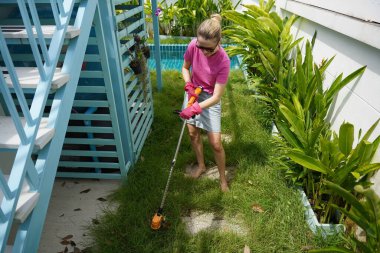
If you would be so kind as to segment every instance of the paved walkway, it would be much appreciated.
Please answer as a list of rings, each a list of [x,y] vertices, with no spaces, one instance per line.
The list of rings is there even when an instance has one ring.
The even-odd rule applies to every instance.
[[[66,246],[69,252],[79,252],[86,248],[86,244],[89,240],[87,233],[86,227],[93,222],[97,223],[97,216],[101,214],[103,209],[109,207],[109,203],[107,200],[107,196],[119,187],[121,182],[118,180],[108,180],[104,179],[100,180],[92,179],[56,179],[54,186],[44,227],[40,243],[39,253],[49,253],[64,252]]]

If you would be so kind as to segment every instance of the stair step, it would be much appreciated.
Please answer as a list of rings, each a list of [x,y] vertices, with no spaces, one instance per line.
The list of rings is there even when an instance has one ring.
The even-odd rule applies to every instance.
[[[25,26],[19,25],[4,25],[6,26],[1,26],[1,31],[2,29],[5,38],[13,39],[17,39],[18,38],[23,39],[28,38],[27,32],[25,28]],[[41,27],[44,37],[44,38],[48,38],[50,39],[52,38],[56,28],[56,26],[52,25],[43,25]],[[65,36],[66,39],[71,39],[78,36],[81,30],[72,26],[68,26],[67,29]],[[35,37],[37,37],[37,33],[35,28],[33,25],[32,29]]]
[[[40,195],[38,192],[31,192],[30,189],[28,182],[24,182],[23,185],[19,199],[16,208],[16,212],[14,218],[14,219],[22,224],[33,210],[37,203]],[[0,201],[3,201],[3,194],[0,190]],[[5,177],[8,181],[9,176],[10,175],[5,175]]]
[[[24,88],[36,89],[38,84],[39,84],[40,79],[40,75],[37,67],[17,67],[15,68],[21,87]],[[62,73],[60,68],[56,68],[52,83],[51,90],[55,90],[61,87],[66,84],[69,80],[70,79],[70,75],[66,73]],[[3,72],[5,79],[6,82],[9,87],[13,87],[13,84],[8,71],[5,67],[1,67],[1,71]]]
[[[20,139],[11,117],[4,116],[0,116],[0,148],[7,149],[17,149],[20,144]],[[54,134],[54,129],[46,127],[48,119],[43,117],[41,120],[40,127],[35,142],[35,150],[39,150],[43,148],[52,138]],[[26,121],[24,118],[20,118],[24,126]]]

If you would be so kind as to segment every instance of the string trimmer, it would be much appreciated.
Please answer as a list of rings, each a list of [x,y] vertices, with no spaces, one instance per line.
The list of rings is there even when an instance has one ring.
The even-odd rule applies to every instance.
[[[165,218],[163,214],[163,207],[166,199],[172,174],[176,161],[176,160],[179,150],[187,120],[184,120],[179,138],[175,152],[174,157],[171,163],[171,166],[169,174],[164,192],[162,200],[157,212],[154,215],[152,219],[151,226],[152,230],[159,230],[162,224],[165,220]],[[195,101],[196,98],[193,95],[189,100],[187,106],[188,107],[192,105]],[[195,92],[198,96],[202,91],[202,87],[196,87]]]

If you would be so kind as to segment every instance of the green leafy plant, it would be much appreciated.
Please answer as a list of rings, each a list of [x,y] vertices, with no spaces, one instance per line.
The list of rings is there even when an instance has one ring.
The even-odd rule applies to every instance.
[[[353,233],[349,238],[349,248],[337,247],[328,247],[328,248],[309,250],[310,253],[328,252],[353,253],[372,253],[380,251],[380,199],[372,189],[365,189],[361,184],[354,187],[355,191],[361,196],[364,196],[364,199],[358,198],[356,193],[355,195],[338,185],[328,181],[325,182],[326,186],[344,199],[350,205],[349,209],[340,207],[334,204],[330,204],[344,214],[365,231],[366,237],[366,241],[364,242],[357,239]]]
[[[145,55],[151,52],[147,52],[148,46],[144,43],[146,42],[146,38],[144,37],[140,37],[140,36],[136,34],[134,36],[133,35],[135,43],[133,47],[133,51],[131,48],[130,53],[131,61],[129,65],[132,70],[139,80],[140,85],[141,83],[141,88],[143,92],[144,100],[145,101],[146,101],[147,95],[148,90],[147,92],[149,81],[148,72],[147,59],[147,55]]]
[[[164,35],[179,36],[189,36],[193,37],[196,36],[196,31],[201,22],[210,17],[210,14],[217,13],[222,13],[222,11],[235,9],[240,3],[239,0],[234,6],[231,0],[221,0],[216,3],[212,0],[192,0],[194,1],[179,0],[174,3],[168,4],[166,0],[162,0],[158,6],[162,12],[159,17],[160,34]],[[152,15],[151,6],[151,2],[147,1],[144,6],[147,17],[146,22],[152,22],[151,15]],[[223,20],[223,27],[231,23],[227,20]]]
[[[290,32],[291,27],[297,19],[294,15],[289,18],[280,18],[276,12],[271,10],[275,2],[274,0],[269,0],[265,4],[263,0],[260,0],[260,5],[242,5],[248,9],[242,13],[235,11],[227,11],[223,12],[223,16],[232,22],[231,26],[224,30],[224,35],[232,41],[234,45],[226,49],[231,56],[236,55],[242,55],[243,62],[246,67],[249,74],[255,76],[259,76],[265,84],[270,85],[274,81],[278,81],[281,73],[287,66],[290,56],[291,51],[302,39],[293,40],[293,36]]]
[[[367,176],[380,168],[380,163],[370,163],[380,143],[380,135],[372,143],[368,140],[378,124],[380,120],[377,120],[364,135],[357,144],[353,149],[354,137],[354,126],[349,123],[343,123],[340,128],[339,132],[339,136],[330,132],[325,136],[320,138],[318,153],[316,158],[307,154],[301,149],[294,149],[287,154],[291,160],[307,169],[312,171],[318,175],[319,182],[314,182],[313,190],[314,207],[320,210],[320,222],[330,222],[335,210],[330,204],[335,203],[345,205],[344,201],[335,194],[325,188],[322,182],[326,179],[344,188],[348,191],[353,191],[354,186],[358,183],[368,187]]]

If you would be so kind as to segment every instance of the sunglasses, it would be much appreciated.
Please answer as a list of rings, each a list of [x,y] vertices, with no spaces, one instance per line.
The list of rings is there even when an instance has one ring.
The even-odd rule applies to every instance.
[[[196,43],[196,47],[201,50],[203,50],[209,53],[213,53],[218,46],[219,44],[219,42],[217,42],[216,46],[213,48],[200,46],[198,43],[198,40]]]

